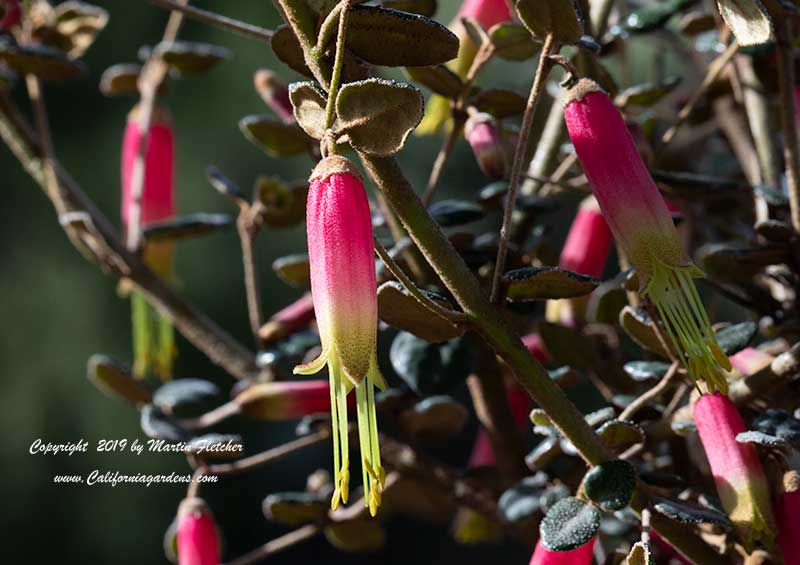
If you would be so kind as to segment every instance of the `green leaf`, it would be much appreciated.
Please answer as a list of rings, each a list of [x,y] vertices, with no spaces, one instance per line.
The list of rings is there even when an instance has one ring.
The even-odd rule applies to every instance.
[[[133,377],[129,369],[114,359],[104,355],[96,354],[89,358],[87,369],[87,378],[102,392],[109,396],[121,398],[134,404],[147,403],[151,401],[152,393]]]
[[[410,67],[405,69],[407,75],[414,81],[423,85],[435,93],[448,98],[456,98],[463,92],[464,85],[460,77],[443,65],[434,65],[436,66],[418,67]]]
[[[572,367],[579,370],[591,367],[595,362],[593,345],[590,339],[571,328],[557,324],[545,322],[541,322],[538,327],[545,348],[558,363]]]
[[[573,550],[587,543],[597,534],[600,524],[600,512],[583,501],[573,497],[568,497],[560,500],[549,510],[540,525],[540,541],[545,548],[551,551],[563,552]]]
[[[632,422],[621,420],[612,420],[601,425],[597,432],[604,444],[617,453],[621,452],[632,446],[645,441],[645,436],[644,432],[640,426]]]
[[[367,80],[345,84],[341,89],[336,100],[336,113],[340,122],[340,131],[345,134],[354,149],[376,156],[391,156],[402,148],[409,134],[419,123],[423,115],[423,99],[419,90],[411,86],[381,79],[367,79]]]
[[[725,328],[716,333],[716,337],[717,343],[726,355],[730,356],[740,351],[746,347],[754,337],[758,329],[758,325],[750,321],[732,325]]]
[[[457,56],[459,47],[458,38],[444,26],[426,17],[399,11],[363,5],[354,5],[349,10],[346,43],[348,50],[367,62],[375,65],[388,66],[427,66],[445,63]]]
[[[662,499],[654,504],[654,509],[661,514],[672,520],[685,524],[713,524],[725,527],[730,527],[731,523],[728,517],[724,514],[716,510],[681,501]]]
[[[153,404],[165,414],[186,417],[195,416],[208,410],[211,406],[219,401],[222,395],[218,387],[212,382],[200,379],[184,378],[167,382],[157,389],[153,397]]]
[[[20,74],[32,74],[45,81],[62,81],[74,78],[85,72],[85,67],[81,62],[69,60],[61,51],[50,47],[37,45],[13,45],[6,37],[0,41],[0,60],[6,63],[11,69]]]
[[[187,441],[190,437],[189,433],[185,430],[174,420],[165,414],[155,406],[151,404],[147,404],[143,406],[140,415],[140,426],[144,434],[148,437],[154,439],[161,439],[172,442],[178,442]]]
[[[460,200],[441,200],[436,202],[429,207],[429,212],[441,227],[450,227],[462,225],[482,219],[485,213],[482,207],[472,202]]]
[[[681,82],[681,78],[677,76],[673,76],[660,83],[646,83],[627,88],[618,94],[615,100],[616,105],[620,107],[635,106],[641,106],[646,107],[654,105],[667,95],[673,91],[677,85]]]
[[[576,7],[573,0],[517,0],[516,8],[522,22],[534,35],[543,38],[552,32],[557,43],[568,44],[575,43],[583,34],[583,30]]]
[[[326,127],[326,107],[327,95],[319,86],[312,82],[293,83],[289,85],[289,95],[298,124],[311,137],[320,141],[323,137]]]
[[[592,322],[603,324],[616,325],[619,321],[619,315],[621,311],[628,303],[627,293],[622,289],[618,280],[609,280],[600,284],[590,297],[587,309],[587,319]]]
[[[228,229],[234,221],[228,214],[220,214],[198,213],[150,224],[143,230],[143,235],[146,241],[154,242],[159,241],[173,241],[192,238]]]
[[[181,41],[159,43],[155,49],[155,54],[162,57],[164,61],[179,72],[187,74],[202,74],[208,72],[219,63],[231,57],[230,50],[210,44]]]
[[[390,281],[381,285],[378,290],[378,312],[381,320],[396,328],[410,333],[428,342],[434,343],[447,341],[460,336],[464,334],[464,328],[456,325],[436,314],[423,305],[407,291],[403,285],[395,281]],[[448,310],[452,310],[452,304],[441,296],[422,290],[427,297]]]
[[[319,520],[327,514],[329,507],[329,501],[314,493],[302,492],[286,492],[267,495],[262,503],[262,511],[267,519],[287,526],[296,527]]]
[[[236,203],[241,205],[247,202],[245,195],[237,185],[220,171],[216,166],[209,166],[206,171],[207,179],[214,189],[221,194],[229,198]]]
[[[117,64],[112,66],[105,70],[101,76],[99,87],[102,94],[109,97],[116,96],[138,94],[138,89],[137,82],[142,65],[134,63],[127,64]]]
[[[610,30],[613,35],[622,36],[630,34],[642,34],[663,27],[669,20],[674,15],[691,5],[695,4],[698,0],[667,0],[649,4],[644,7],[630,12],[620,25],[616,25]]]
[[[427,17],[433,17],[437,8],[437,4],[436,0],[382,0],[380,3],[381,7],[419,15]]]
[[[755,444],[764,447],[774,448],[789,447],[790,443],[785,439],[759,431],[748,431],[737,434],[736,441],[743,444]]]
[[[664,358],[669,358],[668,354],[664,349],[654,328],[654,322],[644,309],[627,306],[620,313],[620,324],[631,339],[641,347],[651,352],[656,353]]]
[[[409,333],[401,332],[395,337],[390,349],[390,360],[392,367],[399,377],[413,390],[423,396],[448,393],[464,381],[472,369],[474,348],[465,337],[455,339],[443,344],[431,344]]]
[[[509,22],[494,25],[488,32],[492,43],[495,49],[495,55],[503,59],[511,61],[521,61],[526,60],[534,56],[540,47],[532,38],[529,31],[524,26]]]
[[[502,493],[498,501],[498,513],[504,522],[514,524],[534,517],[541,511],[541,495],[547,484],[547,476],[542,471],[535,475],[526,477],[512,487]]]
[[[296,155],[304,153],[311,147],[311,140],[300,127],[294,124],[287,124],[271,115],[252,115],[241,119],[239,123],[240,129],[248,140],[271,156],[276,157],[283,157]]]
[[[772,39],[772,23],[769,15],[760,0],[717,0],[719,11],[724,21],[733,32],[741,46],[749,46],[767,43]]]
[[[587,497],[609,513],[621,510],[627,506],[631,499],[636,486],[636,473],[633,467],[629,462],[622,460],[613,460],[594,466],[586,473],[583,483],[583,488]]]
[[[278,58],[280,60],[293,70],[306,77],[313,78],[313,74],[306,64],[302,47],[292,30],[288,25],[280,25],[275,29],[270,42],[273,51]]]
[[[310,268],[308,256],[304,254],[295,254],[276,259],[272,264],[273,270],[279,278],[289,285],[298,288],[310,288]]]
[[[470,99],[470,104],[480,111],[488,113],[492,115],[496,118],[501,119],[521,114],[525,111],[526,103],[525,98],[521,95],[512,91],[499,89],[486,89],[481,91]]]
[[[308,186],[304,181],[288,186],[280,179],[276,177],[269,177],[261,175],[255,180],[254,195],[254,201],[260,202],[264,207],[259,216],[263,223],[271,227],[280,228],[291,227],[303,221],[305,217]]]
[[[638,382],[647,381],[660,380],[666,373],[669,370],[670,364],[658,361],[631,361],[624,364],[624,371],[634,380]]]
[[[332,524],[324,529],[325,536],[331,545],[338,549],[349,552],[371,552],[380,550],[386,543],[386,533],[378,520],[364,519],[337,523]]]
[[[507,298],[511,301],[526,301],[556,299],[573,298],[590,294],[599,284],[597,280],[591,277],[556,267],[526,267],[504,273],[502,279],[507,289]]]
[[[404,431],[414,436],[423,436],[429,439],[445,439],[459,434],[464,428],[469,417],[469,413],[464,406],[448,396],[434,396],[423,400],[416,404],[413,409],[402,413],[398,419]]]

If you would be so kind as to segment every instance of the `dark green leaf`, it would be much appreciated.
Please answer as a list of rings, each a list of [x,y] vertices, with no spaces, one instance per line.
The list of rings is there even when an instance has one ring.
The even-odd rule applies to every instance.
[[[232,225],[233,221],[231,217],[225,214],[197,213],[151,224],[144,228],[143,235],[146,241],[154,242],[161,241],[173,241],[192,238],[228,229]]]
[[[771,435],[758,431],[748,431],[737,434],[736,441],[743,444],[755,444],[764,447],[787,447],[790,445],[788,441],[779,437]]]
[[[517,0],[516,8],[521,20],[531,33],[542,38],[552,33],[556,41],[560,43],[571,44],[576,42],[583,34],[583,27],[580,21],[578,12],[573,0]]]
[[[654,506],[655,510],[661,514],[675,521],[686,524],[714,524],[724,526],[730,526],[730,521],[726,515],[718,511],[708,508],[701,507],[687,502],[662,499],[657,502]]]
[[[329,501],[314,493],[302,492],[285,492],[268,495],[262,502],[262,511],[267,519],[288,526],[295,527],[316,521],[325,516],[329,508]]]
[[[584,369],[594,366],[594,348],[590,339],[571,328],[557,324],[542,322],[539,326],[539,332],[546,350],[558,363],[578,369]]]
[[[419,123],[423,115],[423,99],[419,90],[411,86],[381,79],[367,79],[367,80],[345,84],[341,89],[336,99],[336,112],[339,121],[338,132],[344,133],[354,149],[378,156],[391,156],[402,148],[409,134]]]
[[[89,358],[87,369],[87,377],[97,388],[109,396],[121,398],[135,404],[151,402],[152,393],[138,381],[134,379],[129,369],[117,361],[105,355],[96,354]]]
[[[416,14],[427,17],[433,17],[437,8],[437,4],[436,0],[382,0],[380,3],[382,7],[395,10]]]
[[[417,393],[424,396],[447,393],[464,381],[472,369],[474,349],[467,338],[458,338],[443,344],[430,344],[409,333],[401,332],[395,337],[390,350],[390,362],[397,375]]]
[[[230,198],[238,204],[246,203],[247,199],[239,187],[230,179],[226,176],[215,166],[209,166],[206,170],[206,175],[209,182],[219,193]]]
[[[313,74],[306,64],[305,61],[302,47],[291,29],[288,25],[280,25],[274,31],[270,44],[275,54],[279,59],[293,70],[306,77],[313,78]]]
[[[162,412],[155,406],[151,404],[147,404],[141,409],[140,422],[140,426],[145,435],[154,439],[161,439],[171,442],[180,442],[188,440],[190,436],[188,432],[179,426],[177,422]]]
[[[296,155],[304,153],[311,147],[311,140],[298,125],[286,123],[270,115],[252,115],[241,119],[239,123],[240,129],[248,140],[263,150],[269,155],[275,157],[283,157]]]
[[[501,119],[521,114],[525,111],[526,102],[525,98],[519,94],[509,90],[493,89],[481,90],[481,91],[470,99],[470,104],[480,111],[488,113],[492,115],[496,118]]]
[[[506,272],[502,278],[507,290],[507,298],[511,301],[526,301],[573,298],[589,294],[597,287],[598,281],[592,277],[555,267],[527,267]]]
[[[653,321],[644,309],[626,306],[620,314],[620,324],[631,339],[644,349],[658,354],[664,358],[670,357],[664,349],[654,328]]]
[[[725,328],[716,333],[716,342],[726,355],[730,356],[740,351],[746,347],[754,337],[758,329],[757,325],[753,322],[744,322],[732,325]]]
[[[632,446],[645,441],[645,436],[644,432],[640,426],[632,422],[620,420],[612,420],[603,424],[597,431],[603,442],[607,446],[612,450],[619,453]]]
[[[484,217],[484,210],[478,205],[471,202],[460,200],[441,200],[436,202],[429,207],[429,211],[433,218],[443,227],[450,227],[462,225],[476,221]]]
[[[288,186],[280,179],[273,177],[260,176],[256,179],[254,191],[254,199],[264,205],[264,209],[260,214],[260,219],[268,226],[278,228],[291,227],[303,221],[305,217],[308,186],[306,182],[295,183],[294,185]]]
[[[406,290],[399,282],[389,281],[380,286],[378,290],[378,310],[380,319],[396,328],[413,334],[426,341],[434,343],[446,341],[463,335],[465,329],[458,326],[436,314],[423,305]],[[452,310],[452,305],[444,298],[424,290],[420,291],[444,308]]]
[[[526,60],[534,56],[540,47],[532,38],[529,31],[523,26],[509,22],[505,22],[496,25],[491,28],[488,33],[495,50],[496,56],[509,61],[521,61]]]
[[[321,140],[325,133],[326,118],[325,113],[327,98],[326,94],[316,83],[309,82],[292,83],[289,87],[289,95],[297,122],[306,133],[314,139]]]
[[[376,552],[385,546],[387,536],[379,521],[366,518],[365,519],[334,523],[324,529],[325,537],[331,545],[338,549],[349,552]]]
[[[632,361],[624,364],[624,371],[634,380],[640,382],[642,381],[657,380],[661,379],[669,369],[670,364],[658,361]]]
[[[428,88],[433,92],[448,98],[456,98],[463,92],[464,85],[460,77],[443,65],[435,65],[437,66],[417,67],[410,67],[405,69],[407,75],[416,82]]]
[[[663,27],[671,17],[687,7],[695,3],[698,0],[665,0],[660,2],[647,5],[636,10],[631,11],[621,24],[614,26],[610,30],[612,34],[624,36],[630,34],[642,34]]]
[[[229,58],[232,54],[228,49],[208,44],[182,41],[175,41],[166,43],[162,42],[155,47],[155,54],[162,57],[164,61],[179,72],[187,74],[201,74],[209,71],[220,62]]]
[[[427,438],[444,439],[457,435],[462,431],[468,419],[469,414],[465,407],[448,396],[433,396],[421,401],[415,405],[413,409],[402,413],[399,420],[404,430],[414,436],[423,436]]]
[[[43,80],[50,81],[62,81],[74,78],[86,71],[84,65],[78,61],[73,61],[69,59],[59,50],[49,47],[37,45],[13,45],[6,37],[0,40],[0,61],[4,62],[13,70],[19,74],[32,74]]]
[[[624,90],[617,95],[615,102],[619,107],[634,106],[651,106],[657,103],[665,96],[672,92],[681,81],[680,77],[674,76],[668,78],[663,82],[655,84],[651,83],[637,85]]]
[[[165,414],[183,417],[204,412],[220,399],[221,393],[218,387],[212,382],[200,379],[185,378],[167,382],[157,389],[153,398],[153,404]]]
[[[541,508],[540,501],[541,494],[547,484],[547,475],[541,472],[533,476],[526,477],[501,495],[498,502],[498,514],[505,523],[518,523],[534,517],[539,513]]]
[[[573,497],[568,497],[557,502],[547,513],[540,525],[540,541],[548,550],[561,552],[573,550],[587,543],[596,535],[600,525],[600,512],[583,501]]]
[[[625,508],[632,498],[636,485],[636,472],[631,464],[623,460],[613,460],[594,466],[586,473],[583,483],[584,492],[588,498],[596,503],[603,509],[609,512],[614,512]]]
[[[273,270],[278,276],[282,280],[289,285],[298,288],[310,288],[310,267],[307,255],[296,254],[279,258],[274,261],[272,265]]]

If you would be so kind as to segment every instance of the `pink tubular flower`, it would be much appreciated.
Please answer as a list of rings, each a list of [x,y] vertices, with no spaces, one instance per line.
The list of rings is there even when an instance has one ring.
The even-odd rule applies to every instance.
[[[470,116],[465,125],[465,136],[482,171],[488,178],[500,179],[505,176],[507,164],[503,141],[498,133],[496,121],[491,115],[479,112]]]
[[[300,331],[307,327],[314,318],[314,310],[312,296],[310,293],[306,293],[301,298],[274,314],[270,320],[259,329],[259,337],[263,343],[268,343],[282,338],[293,333]]]
[[[376,342],[378,325],[376,283],[371,217],[364,186],[354,165],[347,159],[335,155],[323,159],[311,174],[307,205],[307,230],[312,292],[314,308],[322,342],[322,352],[314,362],[294,368],[297,374],[315,374],[327,364],[329,372],[334,447],[335,487],[332,499],[333,510],[342,501],[347,502],[349,494],[349,460],[346,396],[355,387],[365,501],[374,516],[380,503],[385,476],[380,460],[374,393],[374,387],[386,388],[377,365]]]
[[[592,563],[593,551],[596,539],[596,537],[583,545],[573,550],[562,552],[552,551],[548,549],[542,544],[541,540],[538,541],[529,565],[589,565]]]
[[[572,271],[597,278],[602,277],[606,261],[610,251],[613,237],[595,199],[591,196],[582,202],[573,221],[566,239],[560,256],[559,267]]]
[[[21,9],[19,0],[0,0],[0,29],[7,30],[20,23],[21,18]]]
[[[642,294],[652,301],[663,320],[674,347],[693,380],[705,379],[710,391],[727,391],[727,382],[724,372],[732,369],[729,361],[718,345],[693,279],[703,274],[690,260],[681,246],[670,213],[638,152],[622,117],[609,98],[594,81],[583,79],[570,90],[565,107],[566,124],[575,149],[605,218],[618,244],[636,270]]]
[[[778,535],[777,540],[783,556],[784,565],[800,565],[800,518],[800,476],[797,472],[791,471],[784,476],[784,491],[777,505],[776,512],[778,527]]]
[[[177,540],[179,565],[219,565],[219,543],[217,530],[213,518],[207,505],[202,499],[195,497],[183,499],[178,510],[178,519]]]
[[[774,358],[772,355],[753,347],[746,347],[729,358],[734,369],[744,376],[749,376],[763,369],[771,364]]]
[[[719,393],[701,395],[694,408],[694,418],[703,447],[708,459],[722,504],[746,544],[752,544],[754,539],[769,544],[774,536],[775,526],[766,478],[754,446],[737,442],[736,435],[747,430],[736,407],[727,396]]]
[[[236,397],[236,403],[240,405],[245,413],[251,412],[256,413],[258,418],[264,420],[287,420],[298,419],[308,415],[326,412],[331,409],[331,400],[329,386],[325,380],[310,380],[306,381],[278,381],[256,384],[247,388]]]
[[[175,211],[174,168],[174,136],[168,113],[164,109],[156,108],[150,126],[144,158],[144,177],[140,205],[140,224],[144,226],[172,218]],[[134,351],[134,373],[141,377],[152,372],[163,379],[170,379],[175,355],[174,333],[171,324],[151,307],[140,293],[133,293],[132,298],[132,308]],[[123,140],[121,164],[122,194],[121,214],[124,230],[128,228],[135,206],[133,180],[137,157],[142,136],[139,121],[139,107],[137,106],[129,113]],[[173,278],[173,244],[169,242],[150,242],[145,245],[144,258],[147,265],[159,276],[168,280]]]
[[[549,355],[544,346],[541,336],[537,333],[531,333],[521,338],[522,341],[526,348],[533,357],[542,363],[546,363],[551,360]]]
[[[265,69],[259,69],[254,75],[254,82],[255,88],[262,99],[284,123],[291,124],[295,122],[295,118],[293,112],[293,108],[290,101],[288,86],[275,75],[272,71]]]

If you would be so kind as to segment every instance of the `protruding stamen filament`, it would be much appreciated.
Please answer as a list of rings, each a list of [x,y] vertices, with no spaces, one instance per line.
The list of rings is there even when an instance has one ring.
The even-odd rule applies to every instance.
[[[369,376],[356,387],[360,445],[362,456],[362,471],[365,494],[365,505],[369,508],[371,515],[375,515],[382,498],[381,494],[385,484],[385,472],[380,463],[380,458],[374,395],[374,385]]]
[[[703,379],[711,392],[718,390],[723,392],[727,391],[727,381],[723,372],[731,370],[731,364],[717,343],[709,321],[692,278],[695,267],[674,267],[655,261],[655,268],[650,282],[644,294],[653,302],[664,323],[673,346],[690,377],[695,381]]]
[[[341,371],[335,356],[331,356],[328,360],[329,377],[331,400],[331,425],[333,442],[334,462],[334,490],[331,501],[331,508],[335,511],[340,502],[347,503],[349,496],[349,481],[350,477],[349,466],[348,427],[346,393],[347,395],[347,384],[342,376]]]

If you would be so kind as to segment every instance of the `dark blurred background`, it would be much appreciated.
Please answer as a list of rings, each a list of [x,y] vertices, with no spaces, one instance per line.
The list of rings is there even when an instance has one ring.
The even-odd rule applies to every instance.
[[[0,345],[2,449],[2,511],[3,562],[14,563],[165,563],[161,540],[185,491],[185,486],[53,486],[53,475],[111,470],[127,473],[188,473],[184,457],[164,454],[96,453],[97,440],[143,438],[137,413],[128,406],[102,396],[85,378],[86,361],[92,354],[101,352],[130,363],[130,307],[116,292],[116,284],[78,254],[65,237],[46,198],[4,146],[0,150],[0,168],[5,183],[0,210],[3,275],[0,279],[0,318],[6,327]],[[290,82],[298,77],[278,62],[266,45],[187,20],[180,37],[227,46],[235,55],[207,75],[172,82],[166,102],[173,114],[177,143],[177,179],[179,212],[233,212],[228,202],[211,188],[205,178],[205,167],[212,163],[246,189],[259,174],[279,175],[288,180],[306,178],[311,165],[305,156],[275,161],[243,138],[236,123],[243,115],[268,112],[252,86],[252,73],[259,67],[270,67]],[[110,13],[110,23],[85,58],[90,74],[73,82],[45,86],[57,157],[99,207],[116,222],[119,214],[119,150],[126,117],[134,99],[102,97],[97,87],[101,72],[111,64],[136,61],[139,48],[159,41],[168,14],[140,0],[99,1]],[[225,480],[204,491],[216,515],[226,541],[226,561],[287,531],[264,520],[260,501],[271,492],[303,489],[309,472],[330,466],[329,446],[293,456],[255,472]],[[238,240],[232,231],[181,243],[177,257],[180,291],[238,339],[251,347]],[[297,546],[274,558],[272,562],[401,563],[525,563],[530,554],[516,546],[468,548],[454,544],[448,530],[395,520],[388,524],[388,544],[379,554],[349,555],[333,550],[322,538]],[[279,281],[269,267],[278,256],[305,252],[305,230],[298,228],[263,232],[257,243],[264,311],[268,315],[300,295]],[[486,184],[465,143],[460,143],[447,167],[438,196],[475,193]],[[439,138],[413,138],[399,158],[411,181],[421,190],[439,145]],[[279,23],[271,2],[242,0],[235,2],[193,2],[196,6],[218,10],[229,16],[271,28]],[[227,390],[233,380],[181,339],[176,376],[210,378]],[[533,78],[534,60],[515,65],[495,61],[481,80],[523,91]],[[293,425],[250,425],[246,447],[252,453],[291,437]],[[89,441],[90,452],[71,456],[28,455],[30,444],[38,438],[50,442]],[[472,438],[453,443],[444,457],[454,462],[466,460]],[[437,20],[448,23],[457,9],[456,0],[440,0]],[[29,111],[20,84],[14,97]],[[564,233],[567,225],[555,225],[557,232]]]

